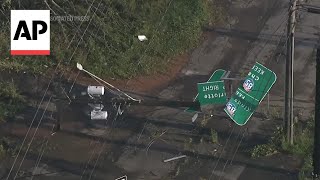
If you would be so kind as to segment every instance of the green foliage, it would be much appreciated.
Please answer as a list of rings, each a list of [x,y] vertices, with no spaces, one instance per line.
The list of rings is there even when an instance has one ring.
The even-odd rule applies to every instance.
[[[312,180],[312,178],[310,178],[310,175],[313,169],[312,163],[313,159],[312,158],[312,154],[309,154],[308,156],[304,158],[304,163],[300,171],[299,175],[299,179],[302,180]]]
[[[300,173],[300,179],[306,179],[305,175],[310,173],[312,170],[312,163],[313,143],[314,117],[312,116],[304,125],[300,124],[295,124],[295,130],[294,143],[291,145],[285,140],[283,130],[282,128],[278,127],[271,139],[267,144],[258,145],[254,147],[254,148],[251,152],[251,156],[254,158],[271,155],[278,152],[281,152],[293,155],[298,156],[304,159],[304,163]],[[303,126],[302,130],[298,131],[300,126]]]
[[[278,120],[277,119],[281,118],[281,109],[280,108],[272,107],[271,106],[270,110],[267,115],[270,116],[268,117],[274,120]]]
[[[202,32],[202,27],[210,23],[216,23],[222,17],[222,9],[214,1],[184,0],[150,0],[146,1],[140,0],[103,0],[98,10],[94,15],[92,10],[87,14],[92,20],[82,22],[81,26],[79,21],[61,21],[60,23],[56,21],[51,21],[51,55],[47,57],[41,56],[33,56],[11,57],[9,53],[10,46],[9,35],[9,26],[8,21],[5,17],[0,16],[1,27],[8,27],[4,28],[0,31],[0,49],[4,49],[5,51],[0,52],[0,66],[19,71],[27,69],[36,72],[45,72],[47,68],[57,65],[60,60],[62,61],[61,65],[70,65],[73,69],[76,62],[82,63],[86,69],[100,76],[107,76],[124,78],[128,78],[142,74],[149,74],[161,69],[165,69],[168,59],[185,51],[196,46],[199,42],[199,38]],[[84,16],[90,4],[86,2],[56,0],[55,2],[69,15],[78,16]],[[34,3],[21,2],[23,6],[28,9],[48,9],[47,5],[42,1],[36,0]],[[19,7],[19,3],[15,1],[5,1],[1,5],[9,17],[9,9],[15,9]],[[59,15],[63,16],[67,15],[60,8],[55,5],[48,2],[51,9],[53,10],[51,16]],[[140,42],[136,37],[141,34],[147,35],[148,41]],[[22,65],[16,65],[10,66],[10,62],[17,62]],[[79,41],[84,33],[83,40]],[[93,5],[98,7],[98,2]]]
[[[218,143],[218,134],[215,130],[211,128],[211,132],[210,130],[211,134],[211,142],[214,143]]]
[[[286,142],[283,142],[282,146],[283,150],[292,154],[298,155],[302,157],[307,157],[313,150],[313,134],[311,134],[309,130],[303,132],[296,137],[294,139],[294,144],[292,145]]]
[[[24,106],[25,105],[25,101],[24,97],[20,95],[14,83],[10,82],[0,82],[0,121],[4,121],[8,119],[13,118],[17,112],[21,110]]]
[[[270,143],[266,144],[258,145],[252,150],[251,155],[252,158],[256,158],[264,156],[269,156],[274,154],[278,152],[276,147],[272,144],[268,144]]]
[[[3,159],[6,155],[6,151],[3,145],[1,143],[0,146],[0,159]]]

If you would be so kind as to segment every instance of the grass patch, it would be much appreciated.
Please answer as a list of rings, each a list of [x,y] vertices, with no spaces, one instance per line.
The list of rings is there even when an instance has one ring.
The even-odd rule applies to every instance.
[[[161,69],[164,71],[169,59],[198,45],[202,32],[202,27],[222,21],[223,17],[223,9],[217,4],[217,0],[210,1],[206,0],[201,1],[197,0],[164,0],[160,1],[156,0],[150,0],[146,1],[138,0],[103,0],[95,15],[93,14],[94,8],[87,14],[93,21],[83,21],[79,31],[76,30],[81,21],[61,21],[60,23],[56,21],[51,21],[51,56],[12,56],[9,54],[10,44],[10,34],[8,20],[3,16],[0,17],[1,27],[7,27],[0,30],[0,67],[11,70],[20,71],[28,70],[36,72],[45,72],[49,68],[56,65],[61,59],[63,67],[70,67],[74,68],[76,62],[82,63],[86,69],[100,76],[105,77],[131,78],[131,77],[143,74],[150,74]],[[84,16],[90,4],[84,0],[82,3],[74,0],[69,1],[59,0],[55,0],[56,4],[63,8],[67,14],[75,16]],[[4,1],[0,6],[9,18],[10,16],[10,9],[21,9],[18,2],[14,1]],[[48,9],[45,3],[39,0],[35,0],[34,4],[22,1],[20,3],[25,9]],[[50,2],[48,2],[52,10],[51,16],[60,15],[66,15],[60,8]],[[149,40],[145,42],[139,42],[136,36],[141,34],[146,35]],[[88,25],[88,28],[82,41],[78,42]],[[74,35],[76,35],[70,46],[68,46]],[[92,6],[98,7],[98,2]]]
[[[301,179],[307,179],[306,175],[310,175],[310,172],[312,172],[312,163],[313,143],[314,135],[313,137],[314,129],[314,117],[310,117],[306,124],[295,124],[295,132],[294,141],[293,145],[291,145],[285,141],[284,133],[282,128],[278,127],[271,139],[267,144],[263,144],[255,146],[251,152],[251,157],[256,158],[260,157],[267,156],[280,152],[293,155],[298,156],[304,159],[304,163],[302,167],[299,175]]]
[[[0,146],[0,159],[3,159],[5,157],[7,153],[3,145],[1,143]]]
[[[268,111],[266,115],[271,119],[280,119],[282,114],[281,113],[281,109],[277,107],[271,107],[269,113]]]
[[[218,134],[216,130],[215,132],[215,130],[211,128],[210,132],[211,138],[211,142],[214,143],[218,143]]]
[[[206,113],[200,123],[200,127],[204,128],[207,124],[209,119],[211,118],[209,117],[207,117]]]
[[[14,83],[12,82],[0,82],[0,121],[4,122],[4,121],[12,119],[18,112],[24,108],[26,102],[24,97],[20,95],[18,90]]]

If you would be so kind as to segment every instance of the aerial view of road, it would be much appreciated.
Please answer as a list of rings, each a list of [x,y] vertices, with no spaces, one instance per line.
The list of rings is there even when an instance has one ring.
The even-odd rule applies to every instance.
[[[320,174],[320,149],[315,148],[320,129],[314,122],[320,122],[320,117],[315,109],[317,80],[316,59],[320,59],[320,1],[315,0],[169,0],[144,2],[135,0],[97,0],[75,1],[53,0],[22,2],[0,1],[0,68],[0,150],[0,180],[48,179],[71,180],[75,179],[122,180],[274,180],[317,179]],[[290,100],[292,105],[287,113],[285,103]],[[45,11],[23,11],[28,9]],[[293,66],[287,66],[290,61]],[[206,91],[219,93],[212,94]]]

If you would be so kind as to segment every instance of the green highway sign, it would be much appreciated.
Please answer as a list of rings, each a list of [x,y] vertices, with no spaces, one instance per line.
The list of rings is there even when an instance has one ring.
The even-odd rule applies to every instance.
[[[257,108],[260,103],[264,98],[276,81],[277,78],[275,73],[270,70],[261,64],[256,62],[249,73],[245,79],[244,83],[238,88],[236,92],[231,98],[227,104],[224,110],[235,123],[239,125],[245,125],[254,112]]]
[[[273,85],[275,83],[277,78],[276,74],[264,66],[257,62],[256,63],[246,77],[244,82],[240,88],[246,92],[246,93],[254,98],[260,102],[261,102]]]
[[[244,91],[239,88],[238,88],[236,92],[231,98],[227,104],[224,110],[235,123],[241,126],[246,124],[249,119],[252,115],[258,106],[259,105],[259,101],[258,101]]]
[[[224,83],[223,81],[216,81],[214,82],[198,83],[198,99],[200,103],[200,105],[213,104],[225,104],[227,101]]]
[[[207,82],[209,82],[220,81],[222,77],[223,77],[226,72],[225,70],[219,69],[215,71],[211,76]]]
[[[221,69],[217,69],[216,72],[215,70],[213,74],[212,74],[207,82],[209,82],[220,81],[222,77],[223,77],[226,72],[225,70]],[[198,109],[194,107],[190,107],[188,108],[184,111],[192,113],[193,112],[197,112],[198,110]],[[198,99],[198,95],[199,95],[198,93],[194,99],[194,101],[197,101]]]

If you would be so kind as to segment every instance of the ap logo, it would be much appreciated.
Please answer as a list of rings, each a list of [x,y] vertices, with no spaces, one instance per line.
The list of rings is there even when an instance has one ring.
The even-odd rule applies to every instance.
[[[11,10],[11,55],[50,55],[50,10]]]
[[[248,92],[250,92],[254,85],[254,81],[253,80],[249,78],[248,80],[247,78],[243,84],[243,88]]]
[[[235,105],[230,102],[229,103],[228,102],[226,106],[227,110],[231,116],[233,116],[236,110],[236,109]]]

